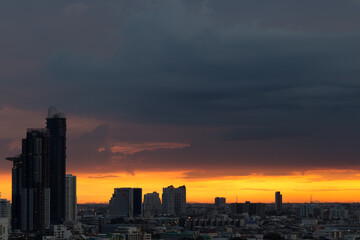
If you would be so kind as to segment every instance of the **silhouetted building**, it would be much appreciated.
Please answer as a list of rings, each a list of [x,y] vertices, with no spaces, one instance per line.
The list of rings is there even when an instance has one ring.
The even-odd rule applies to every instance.
[[[12,173],[12,194],[11,215],[11,226],[12,230],[21,229],[21,194],[23,186],[23,172],[22,167],[23,163],[21,154],[20,156],[6,158],[8,160],[13,162]]]
[[[76,176],[70,175],[72,174],[68,174],[66,175],[66,179],[65,202],[65,221],[68,222],[74,222],[76,221],[77,209],[77,204],[76,185]]]
[[[114,191],[113,195],[109,202],[109,210],[110,216],[115,217],[129,217],[131,218],[137,216],[141,216],[142,208],[141,210],[142,202],[142,189],[140,188],[115,188]],[[140,193],[140,198],[139,196]]]
[[[185,186],[181,186],[175,189],[172,185],[166,188],[163,188],[162,200],[162,204],[163,214],[168,215],[175,216],[180,216],[186,213],[186,188]]]
[[[239,214],[243,214],[247,213],[249,216],[253,216],[254,215],[264,217],[265,215],[265,204],[263,203],[251,203],[248,201],[244,203],[234,203],[230,204],[230,208],[232,216],[233,215]]]
[[[157,216],[161,215],[162,211],[161,201],[160,200],[159,193],[155,192],[151,193],[148,193],[144,195],[143,212],[144,217],[150,217]]]
[[[217,208],[221,208],[225,207],[226,203],[226,198],[220,197],[216,197],[215,200],[215,205]]]
[[[279,191],[275,193],[275,208],[277,212],[280,212],[282,209],[282,196]]]
[[[175,188],[172,186],[170,186],[166,188],[163,188],[162,199],[162,211],[164,215],[169,215],[174,216],[175,214]]]
[[[65,185],[66,163],[66,119],[64,114],[57,112],[56,107],[50,107],[48,111],[48,117],[46,120],[46,127],[48,131],[50,139],[50,172],[51,170],[50,181],[51,203],[50,205],[51,209],[51,224],[62,224],[65,220]]]
[[[45,228],[49,227],[50,223],[50,199],[49,176],[49,137],[46,129],[28,129],[26,139],[22,139],[22,153],[20,156],[7,159],[13,161],[12,192],[13,197],[12,212],[13,219],[12,222],[12,229],[27,232],[40,232]]]
[[[133,213],[134,217],[143,215],[142,214],[142,189],[140,188],[133,188],[133,207],[134,205]]]
[[[185,214],[186,212],[186,188],[185,186],[181,186],[177,188],[175,188],[175,213],[177,216],[181,216]]]

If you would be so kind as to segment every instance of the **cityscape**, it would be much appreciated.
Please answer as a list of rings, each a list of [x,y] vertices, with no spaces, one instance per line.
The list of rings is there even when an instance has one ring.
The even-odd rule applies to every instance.
[[[24,1],[1,1],[0,13],[0,240],[269,240],[360,240],[360,44],[360,0],[110,0]]]
[[[12,172],[12,201],[0,198],[0,219],[1,239],[114,239],[135,240],[148,239],[244,239],[256,240],[271,239],[275,240],[282,239],[292,240],[301,239],[338,239],[355,240],[360,238],[360,203],[349,204],[333,203],[305,203],[301,204],[291,203],[283,204],[283,196],[279,190],[274,193],[274,204],[247,201],[243,203],[227,203],[225,197],[215,197],[213,204],[188,203],[186,199],[186,186],[175,187],[171,185],[163,188],[162,194],[155,192],[143,194],[142,188],[116,187],[108,204],[78,204],[76,176],[66,173],[66,136],[67,126],[65,114],[51,106],[48,110],[45,128],[29,128],[26,132],[26,138],[22,139],[22,151],[19,155],[5,158],[13,163]]]

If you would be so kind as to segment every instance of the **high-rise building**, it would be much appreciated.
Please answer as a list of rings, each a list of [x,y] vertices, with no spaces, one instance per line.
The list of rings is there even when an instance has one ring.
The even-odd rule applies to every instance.
[[[217,208],[221,208],[225,207],[226,203],[226,198],[220,197],[216,197],[215,200],[215,205]]]
[[[114,191],[113,195],[109,202],[109,210],[110,216],[115,217],[128,217],[133,218],[131,217],[141,216],[142,208],[142,189],[140,188],[115,188]],[[139,196],[140,193],[140,198]]]
[[[50,149],[50,172],[51,170],[50,181],[51,203],[50,205],[51,211],[51,224],[62,224],[65,220],[65,186],[66,164],[66,119],[64,114],[57,111],[55,107],[50,107],[48,111],[48,116],[46,120],[46,127],[48,131],[50,139],[49,147]]]
[[[12,229],[27,232],[41,232],[42,230],[50,225],[50,199],[49,176],[49,137],[46,129],[28,129],[25,139],[22,140],[22,153],[20,156],[7,159],[13,161],[12,192],[13,197],[12,212],[13,219],[12,222]]]
[[[169,215],[174,216],[175,214],[175,189],[171,184],[171,186],[164,188],[163,187],[162,200],[162,211],[164,215]]]
[[[185,186],[181,186],[177,188],[175,188],[175,213],[177,216],[181,216],[185,214],[186,212],[186,188]]]
[[[155,192],[151,193],[148,193],[144,195],[143,212],[144,217],[150,217],[157,216],[161,215],[162,211],[161,201],[160,200],[159,193]]]
[[[142,214],[142,189],[140,188],[133,188],[133,213],[134,217],[141,216]]]
[[[275,208],[277,212],[280,212],[282,209],[282,196],[278,190],[275,194]]]
[[[168,215],[175,216],[180,216],[186,213],[186,188],[185,186],[181,186],[178,188],[174,188],[171,184],[171,186],[164,188],[163,187],[162,202],[162,206],[163,214]]]
[[[65,221],[68,222],[74,222],[76,221],[77,209],[77,204],[76,185],[76,176],[70,175],[72,174],[68,174],[67,173],[66,178],[65,203]]]

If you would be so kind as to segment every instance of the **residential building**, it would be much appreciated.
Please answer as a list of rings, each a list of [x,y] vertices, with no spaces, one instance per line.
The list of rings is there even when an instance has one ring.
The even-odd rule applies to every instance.
[[[163,188],[162,201],[163,199],[162,204],[163,214],[168,215],[175,216],[180,216],[186,213],[186,188],[185,186],[181,186],[175,189],[172,185],[166,188]]]
[[[51,106],[48,111],[48,116],[46,120],[46,127],[48,131],[49,135],[49,147],[50,153],[49,157],[50,161],[50,181],[51,203],[50,205],[51,209],[51,224],[62,224],[65,220],[65,185],[66,163],[66,119],[64,113],[57,112],[56,108]]]
[[[22,155],[12,158],[7,159],[13,161],[12,192],[13,196],[12,213],[13,218],[12,225],[12,230],[20,230],[26,232],[40,232],[45,228],[49,227],[50,223],[50,198],[49,175],[49,136],[46,129],[28,129],[27,131],[26,138],[22,140]]]
[[[137,216],[141,216],[142,208],[142,198],[141,194],[139,198],[139,196],[142,192],[142,188],[115,188],[114,191],[113,195],[109,202],[109,210],[110,216],[115,217],[128,217],[132,218]]]
[[[161,215],[162,211],[161,201],[160,200],[159,193],[155,192],[151,193],[148,193],[144,195],[143,212],[144,217],[150,217],[157,216]]]

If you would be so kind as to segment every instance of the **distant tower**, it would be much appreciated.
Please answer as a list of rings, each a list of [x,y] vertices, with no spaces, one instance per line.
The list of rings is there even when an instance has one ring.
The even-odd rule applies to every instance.
[[[226,203],[226,198],[222,197],[216,197],[215,200],[215,205],[217,208],[221,208],[225,207]]]
[[[134,217],[143,215],[142,214],[142,189],[140,188],[133,188],[133,211]]]
[[[163,188],[162,201],[163,214],[175,216],[180,216],[186,213],[186,188],[185,186],[181,186],[175,189],[172,185],[166,188]]]
[[[109,202],[109,210],[110,216],[115,217],[128,217],[132,218],[137,216],[141,216],[142,210],[142,189],[140,188],[115,188],[112,197]]]
[[[46,127],[48,131],[50,139],[50,145],[49,143],[50,151],[50,180],[51,202],[50,206],[51,208],[51,224],[62,224],[65,220],[65,185],[66,163],[66,119],[64,114],[57,111],[55,107],[51,106],[48,111],[48,117],[46,120]]]
[[[77,211],[77,204],[76,185],[76,176],[70,175],[72,174],[68,174],[66,175],[66,179],[65,202],[65,221],[68,222],[74,222],[76,221]]]
[[[175,214],[175,189],[172,185],[165,188],[163,188],[162,199],[162,210],[163,214],[168,215],[174,216]]]
[[[186,212],[186,189],[185,185],[183,186],[181,186],[175,189],[175,213],[177,216],[181,216],[185,214]]]
[[[282,209],[282,196],[279,191],[275,193],[275,208],[277,212],[280,212]]]
[[[151,193],[148,193],[144,195],[143,212],[144,217],[150,217],[157,216],[161,215],[162,211],[160,197],[159,198],[159,193],[155,192]]]

